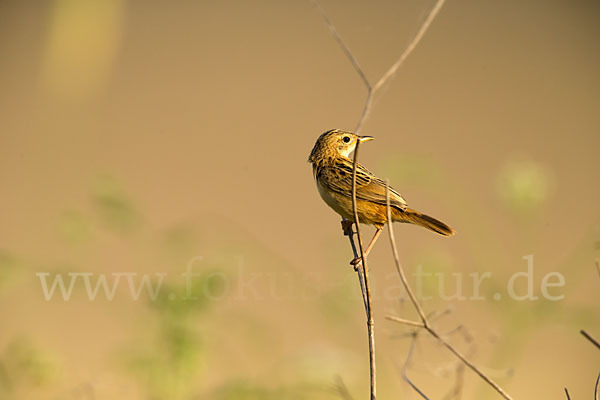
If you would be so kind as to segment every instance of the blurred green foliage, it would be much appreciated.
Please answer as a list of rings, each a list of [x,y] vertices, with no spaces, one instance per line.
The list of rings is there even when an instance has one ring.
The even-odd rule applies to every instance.
[[[252,383],[238,380],[227,383],[208,396],[200,397],[201,399],[222,400],[296,400],[319,399],[334,399],[339,397],[332,394],[333,390],[327,390],[326,385],[317,385],[308,383],[291,385],[283,385],[274,387],[270,387],[265,384]]]
[[[496,182],[496,189],[498,194],[501,199],[513,212],[519,216],[526,216],[530,214],[540,207],[549,196],[552,188],[552,183],[549,171],[536,162],[526,158],[508,160],[501,169]]]
[[[404,184],[413,184],[417,183],[424,187],[431,187],[435,186],[445,178],[443,170],[437,161],[427,156],[411,153],[399,154],[396,152],[384,158],[378,166],[378,171],[381,170],[382,178],[389,175],[390,185],[398,187]]]
[[[414,290],[422,290],[421,294],[425,297],[437,297],[438,293],[449,291],[448,295],[452,296],[456,290],[450,289],[457,289],[456,278],[451,275],[452,269],[452,257],[448,254],[437,248],[424,248],[416,252],[408,264],[420,267],[422,276],[420,279],[421,287]],[[413,268],[411,274],[414,276],[410,278],[413,282],[417,279],[416,275],[418,272],[417,268]]]
[[[4,399],[10,399],[19,386],[31,386],[38,387],[46,385],[53,381],[57,377],[58,373],[57,365],[48,354],[34,346],[32,342],[26,337],[17,337],[10,342],[0,357],[0,397]]]
[[[16,274],[18,270],[18,261],[16,257],[8,251],[0,249],[0,293],[7,287],[10,282]]]
[[[163,245],[170,255],[179,254],[188,255],[192,253],[194,247],[197,243],[196,233],[190,224],[181,223],[174,226],[167,230],[163,235]]]
[[[95,208],[103,223],[110,229],[119,233],[130,233],[136,230],[140,227],[142,220],[141,214],[135,208],[116,179],[108,175],[104,175],[97,178],[93,187],[92,196]]]
[[[157,320],[156,331],[152,344],[141,348],[137,344],[133,346],[134,350],[127,358],[126,363],[127,369],[137,377],[150,399],[158,400],[167,399],[172,400],[188,398],[192,392],[192,380],[201,372],[204,354],[201,332],[195,326],[206,314],[212,301],[210,296],[223,290],[220,280],[210,278],[215,271],[207,271],[203,275],[190,280],[190,286],[183,285],[165,284],[156,300],[149,304]],[[144,332],[144,337],[153,336],[148,332]]]
[[[87,216],[76,210],[67,210],[59,217],[58,230],[61,237],[70,243],[75,244],[88,240],[90,238],[92,227],[91,222]]]

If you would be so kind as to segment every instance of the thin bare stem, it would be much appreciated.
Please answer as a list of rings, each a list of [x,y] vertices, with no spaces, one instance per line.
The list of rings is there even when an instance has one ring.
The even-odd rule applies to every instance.
[[[426,326],[425,329],[451,352],[458,358],[468,367],[478,375],[486,382],[491,386],[501,395],[506,399],[512,399],[501,387],[479,369],[449,343],[440,336],[438,334],[435,330],[430,327]]]
[[[366,291],[364,277],[361,270],[358,264],[355,268],[359,279],[359,283],[361,288],[361,292],[365,309],[366,314],[368,319],[368,305],[366,297]],[[351,229],[347,234],[350,242],[354,257],[354,259],[359,259],[359,254],[356,247],[353,237],[354,233]]]
[[[369,86],[367,95],[364,106],[359,119],[356,126],[355,131],[358,135],[361,129],[363,124],[371,110],[374,91],[372,90],[370,86]]]
[[[389,190],[389,184],[386,180],[386,202],[388,226],[388,230],[395,263],[397,270],[403,285],[418,313],[422,321],[425,330],[442,344],[468,367],[483,379],[487,383],[491,386],[503,397],[508,400],[512,399],[502,388],[473,364],[449,343],[440,336],[430,325],[427,318],[407,281],[405,274],[399,259],[395,241],[391,216],[391,208]]]
[[[567,400],[571,400],[571,398],[569,394],[568,390],[565,386],[564,390],[567,398]]]
[[[429,398],[410,380],[407,374],[408,367],[412,359],[417,338],[419,333],[413,333],[409,351],[401,372],[403,380],[405,380],[424,400],[429,400]]]
[[[391,210],[389,192],[389,184],[386,179],[386,196],[387,212],[388,232],[397,271],[404,287],[408,294],[410,299],[418,313],[425,328],[428,324],[427,318],[411,288],[407,280],[403,269],[400,263],[396,245],[394,232],[392,226]]]
[[[363,289],[363,297],[365,304],[365,308],[367,315],[367,328],[369,343],[370,379],[371,400],[376,400],[376,374],[375,351],[374,323],[368,272],[367,261],[364,252],[362,239],[360,231],[358,211],[357,209],[356,186],[357,165],[358,155],[360,145],[360,141],[357,140],[353,158],[352,189],[352,202],[353,212],[360,254],[360,262],[357,266],[357,272],[359,275],[359,280],[362,274],[361,286]]]
[[[336,376],[334,385],[336,391],[342,399],[347,400],[353,400],[353,398],[350,393],[342,378],[340,376]]]
[[[464,377],[465,365],[460,362],[456,368],[455,375],[455,382],[454,386],[449,393],[445,396],[443,400],[460,399],[462,395],[463,391],[464,381]]]
[[[594,395],[595,400],[600,400],[600,373],[599,373],[597,378],[596,381]]]
[[[334,24],[330,20],[328,16],[317,0],[310,0],[313,5],[319,14],[320,14],[328,28],[331,34],[338,44],[354,68],[369,91],[371,90],[371,85],[366,76],[364,72],[360,66],[356,57],[352,53],[339,34]]]
[[[407,325],[420,328],[424,328],[424,327],[423,323],[419,322],[412,321],[400,318],[393,316],[386,316],[386,319],[397,322]]]
[[[455,370],[455,383],[453,387],[444,398],[443,400],[460,399],[463,393],[464,379],[465,371],[466,367],[465,364],[459,362]],[[473,337],[471,335],[463,325],[459,325],[459,326],[450,332],[444,335],[446,336],[455,333],[460,333],[466,343],[470,344],[470,348],[468,354],[469,357],[473,356],[476,352],[476,348]]]
[[[599,349],[600,349],[600,343],[584,330],[583,329],[579,331],[583,336],[593,344]]]
[[[358,122],[356,131],[357,133],[362,126],[364,121],[368,116],[372,107],[373,98],[382,86],[396,73],[419,43],[444,4],[445,0],[438,0],[415,36],[397,60],[383,75],[373,86],[367,85],[368,93],[359,122]]]
[[[416,47],[424,35],[439,12],[445,1],[446,0],[438,0],[423,23],[415,36],[398,59],[384,74],[373,86],[373,91],[376,91],[384,85],[390,77],[392,77],[401,66]]]

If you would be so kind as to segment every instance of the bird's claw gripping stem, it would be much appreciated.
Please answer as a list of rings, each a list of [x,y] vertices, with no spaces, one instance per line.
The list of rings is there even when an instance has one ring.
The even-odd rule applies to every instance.
[[[351,261],[350,260],[350,265],[352,265],[356,268],[361,264],[362,260],[362,259],[360,256],[355,258]]]
[[[345,236],[349,236],[352,234],[353,234],[352,228],[353,222],[344,219],[344,220],[341,221],[341,225]]]

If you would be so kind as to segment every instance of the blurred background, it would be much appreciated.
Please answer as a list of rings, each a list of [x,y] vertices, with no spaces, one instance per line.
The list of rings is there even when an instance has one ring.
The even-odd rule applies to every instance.
[[[364,311],[356,276],[348,263],[353,256],[336,215],[320,200],[306,159],[319,133],[332,128],[354,129],[367,91],[309,1],[186,1],[62,0],[43,2],[0,0],[0,399],[342,399],[345,386],[355,399],[368,396],[368,358]],[[411,57],[379,94],[362,132],[377,138],[362,148],[360,161],[403,193],[410,206],[449,222],[459,233],[448,240],[415,226],[396,226],[400,256],[414,285],[414,271],[435,274],[421,281],[424,309],[442,313],[435,323],[457,347],[516,398],[562,398],[565,385],[574,399],[591,399],[600,361],[600,353],[578,333],[581,328],[600,338],[599,277],[594,261],[600,257],[599,159],[600,137],[600,3],[592,1],[448,1]],[[372,82],[376,81],[405,49],[435,2],[431,1],[322,1],[322,5]],[[410,347],[409,329],[385,319],[386,314],[417,319],[396,276],[386,237],[376,245],[369,262],[374,292],[380,398],[419,398],[400,377]],[[494,399],[500,397],[468,370],[463,375],[451,353],[423,335],[419,338],[407,374],[432,399]],[[539,299],[518,301],[507,296],[507,282],[514,273],[527,271],[529,254],[533,256],[533,292]],[[67,301],[56,291],[49,299],[42,287],[57,276],[77,278]],[[82,276],[87,273],[93,288],[101,275],[111,284],[122,274],[111,301],[102,290],[91,300]],[[563,274],[565,285],[548,289],[558,302],[542,297],[541,282],[550,271]],[[155,300],[143,287],[135,300],[127,281],[139,286],[145,274],[157,290]],[[472,273],[490,273],[475,301]],[[518,279],[517,293],[527,293],[526,279]],[[198,275],[187,281],[181,275],[191,270]]]

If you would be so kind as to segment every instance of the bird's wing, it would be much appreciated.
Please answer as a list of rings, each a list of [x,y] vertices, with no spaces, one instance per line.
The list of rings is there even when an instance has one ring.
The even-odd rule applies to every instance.
[[[333,165],[322,167],[318,174],[317,179],[331,190],[348,197],[352,198],[352,182],[353,164],[348,160],[341,159],[336,161]],[[386,183],[372,174],[369,170],[359,164],[356,173],[356,191],[357,199],[369,201],[386,206]],[[405,211],[407,204],[401,195],[391,187],[389,187],[390,195],[390,205]]]

